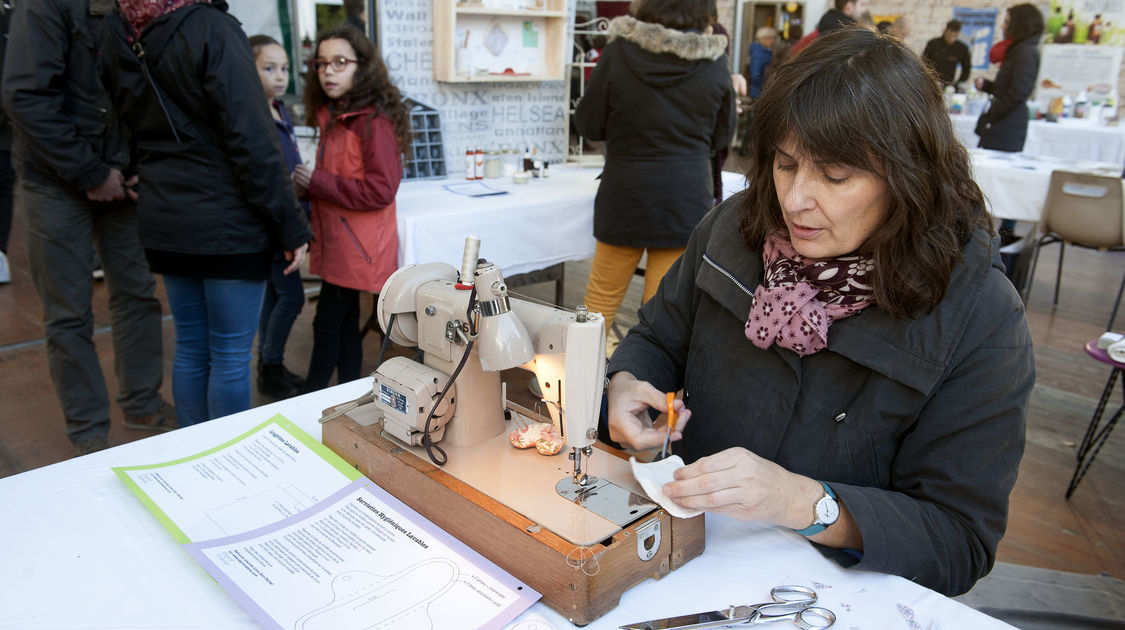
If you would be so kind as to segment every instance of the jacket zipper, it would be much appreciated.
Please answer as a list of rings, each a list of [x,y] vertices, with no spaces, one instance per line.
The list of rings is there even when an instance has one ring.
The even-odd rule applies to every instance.
[[[346,232],[359,253],[360,253],[366,263],[371,264],[372,260],[348,224],[346,217],[339,217],[342,223]]]
[[[703,260],[730,280],[743,291],[748,295],[753,296],[754,292],[750,290],[743,284],[732,274],[720,266],[706,254],[703,255]]]

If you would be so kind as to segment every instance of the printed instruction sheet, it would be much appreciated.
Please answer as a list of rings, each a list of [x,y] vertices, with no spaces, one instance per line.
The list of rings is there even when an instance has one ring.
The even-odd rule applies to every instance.
[[[258,528],[298,513],[340,490],[362,475],[340,457],[280,414],[244,434],[216,447],[192,456],[164,463],[112,468],[115,472],[172,534],[181,543],[225,537]]]
[[[187,550],[264,628],[301,630],[448,629],[481,628],[500,629],[533,604],[541,595],[449,535],[368,480],[360,479],[308,510],[252,532],[185,546]]]

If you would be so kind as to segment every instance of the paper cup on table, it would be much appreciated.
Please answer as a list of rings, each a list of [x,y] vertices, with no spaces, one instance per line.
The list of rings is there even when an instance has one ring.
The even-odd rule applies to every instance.
[[[650,499],[657,503],[670,514],[679,518],[691,518],[703,512],[683,507],[674,502],[663,491],[663,485],[674,480],[674,471],[686,465],[678,455],[672,455],[664,459],[649,463],[640,463],[634,457],[630,457],[630,463],[635,478]]]

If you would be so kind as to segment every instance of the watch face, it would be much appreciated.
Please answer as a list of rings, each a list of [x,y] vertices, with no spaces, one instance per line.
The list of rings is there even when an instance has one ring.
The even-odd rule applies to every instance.
[[[826,495],[816,504],[817,522],[826,525],[834,524],[839,516],[839,507],[837,501]]]

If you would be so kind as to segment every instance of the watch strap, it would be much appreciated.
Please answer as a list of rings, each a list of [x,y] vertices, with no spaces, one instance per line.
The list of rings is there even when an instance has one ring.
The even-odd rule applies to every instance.
[[[827,525],[820,522],[819,517],[815,510],[816,504],[814,504],[814,523],[808,527],[798,530],[793,530],[797,533],[807,537],[817,534],[826,529]],[[835,494],[826,482],[820,481],[823,487],[827,496],[834,500],[838,499]],[[820,500],[816,501],[818,505]]]

